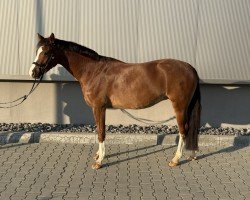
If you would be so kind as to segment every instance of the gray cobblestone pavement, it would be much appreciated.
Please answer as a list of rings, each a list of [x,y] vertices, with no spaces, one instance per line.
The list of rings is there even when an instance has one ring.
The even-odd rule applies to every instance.
[[[43,143],[23,144],[17,143],[15,144],[0,145],[0,200],[18,200],[22,199],[33,200],[37,199],[42,200],[54,199],[55,200],[64,199],[68,200],[81,199],[117,199],[121,200],[130,199],[168,199],[172,200],[183,199],[187,200],[192,199],[202,200],[203,199],[250,199],[250,146],[224,147],[217,148],[213,147],[202,147],[198,155],[199,159],[196,161],[186,162],[184,156],[180,166],[171,168],[167,165],[176,149],[176,146],[153,145],[146,146],[140,145],[106,145],[107,156],[104,160],[104,167],[96,171],[91,169],[92,158],[97,149],[97,145],[92,145],[53,143]]]

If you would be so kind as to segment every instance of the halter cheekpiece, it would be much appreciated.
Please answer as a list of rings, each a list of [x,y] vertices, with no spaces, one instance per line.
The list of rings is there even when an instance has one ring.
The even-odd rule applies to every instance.
[[[40,71],[43,73],[45,73],[45,71],[50,61],[54,59],[54,55],[52,54],[50,54],[50,56],[44,64],[40,64],[37,62],[32,62],[32,64],[33,64],[38,67],[39,67]]]

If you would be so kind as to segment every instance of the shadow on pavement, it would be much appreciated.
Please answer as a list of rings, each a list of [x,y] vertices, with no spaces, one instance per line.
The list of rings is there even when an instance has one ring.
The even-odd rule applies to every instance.
[[[4,149],[14,148],[13,147],[15,148],[21,146],[25,146],[33,144],[31,143],[12,143],[10,144],[1,144],[0,147],[0,151]]]
[[[228,153],[236,151],[244,148],[249,146],[249,141],[247,137],[246,136],[239,136],[241,137],[236,137],[234,138],[234,142],[232,146],[227,147],[220,149],[216,151],[201,155],[196,158],[200,159],[203,159],[208,157],[211,156],[222,153]],[[244,137],[246,137],[246,141],[244,142],[242,141]]]
[[[165,150],[170,149],[177,146],[178,145],[173,145],[175,146],[171,146],[157,150],[150,152],[146,153],[148,152],[142,153],[142,154],[131,157],[130,157],[123,159],[107,163],[104,164],[103,167],[107,167],[118,164],[120,163],[129,161],[135,159],[143,157],[160,152]],[[150,146],[144,147],[131,150],[122,152],[120,152],[113,154],[112,154],[108,156],[107,154],[107,158],[115,156],[118,156],[123,154],[130,153],[137,151],[143,150],[151,148],[158,146],[159,145],[152,145]]]
[[[138,151],[143,150],[154,147],[158,146],[156,145],[150,145],[152,146],[147,146],[140,148],[138,148],[128,151],[119,152],[107,155],[106,158],[109,158],[114,156],[118,156],[123,154],[130,153]]]

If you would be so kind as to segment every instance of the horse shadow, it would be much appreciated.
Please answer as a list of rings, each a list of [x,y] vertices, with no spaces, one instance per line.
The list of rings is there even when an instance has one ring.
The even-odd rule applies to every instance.
[[[57,112],[57,121],[58,123],[62,123],[66,122],[72,124],[94,124],[94,118],[92,110],[86,103],[83,97],[81,87],[78,82],[72,81],[70,82],[61,82],[56,84],[56,88],[57,108],[56,106]],[[61,75],[64,73],[64,69],[61,67],[62,68],[58,68],[59,73],[57,74],[52,74],[50,77],[54,80],[60,80]],[[67,115],[69,120],[65,120],[65,118],[63,115]]]
[[[103,166],[104,168],[107,167],[132,160],[147,156],[153,154],[167,150],[177,147],[179,136],[176,136],[175,143],[175,145],[167,146],[169,145],[164,146],[160,149],[151,151],[150,149],[154,148],[159,145],[161,144],[159,143],[155,144],[155,145],[146,146],[126,151],[119,152],[107,155],[106,158],[116,157],[125,154],[129,154],[129,153],[142,151],[148,149],[150,150],[149,152],[141,153],[138,155],[133,156],[122,159],[118,159],[114,161],[105,163]],[[197,160],[205,159],[206,158],[215,155],[223,153],[228,153],[236,151],[244,148],[249,146],[250,144],[250,140],[248,139],[244,140],[244,136],[240,136],[242,137],[235,137],[232,146],[224,147],[223,146],[218,148],[218,150],[212,151],[208,153],[202,153],[199,155],[197,155]],[[179,163],[180,166],[188,163],[192,161],[185,159],[181,159]],[[199,148],[202,149],[203,147]]]
[[[69,117],[69,121],[70,123],[83,124],[94,124],[94,118],[92,109],[87,105],[83,97],[80,85],[77,83],[65,83],[62,85],[61,92],[61,100],[66,104],[64,108],[63,109],[63,113]]]
[[[105,163],[102,167],[105,168],[110,167],[108,166],[116,165],[120,163],[127,162],[131,160],[137,159],[143,157],[160,152],[176,147],[178,145],[174,145],[172,146],[166,146],[163,148],[156,150],[158,149],[151,151],[147,152],[137,155],[131,157],[127,157],[123,159],[119,159],[114,161]],[[107,155],[106,158],[116,157],[124,154],[128,154],[134,152],[142,151],[148,149],[154,148],[159,145],[158,144],[147,146],[145,146],[140,148],[132,149],[133,150],[119,152]]]

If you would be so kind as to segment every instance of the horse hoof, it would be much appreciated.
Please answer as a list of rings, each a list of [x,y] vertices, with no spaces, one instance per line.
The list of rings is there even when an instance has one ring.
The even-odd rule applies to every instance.
[[[95,161],[98,160],[99,156],[97,153],[93,158]]]
[[[190,156],[186,159],[189,161],[197,160],[197,157]]]
[[[95,163],[91,166],[93,167],[91,168],[96,170],[101,168],[101,164],[97,163]]]
[[[172,167],[174,167],[178,165],[179,164],[172,161],[170,163],[169,161],[169,166]]]

